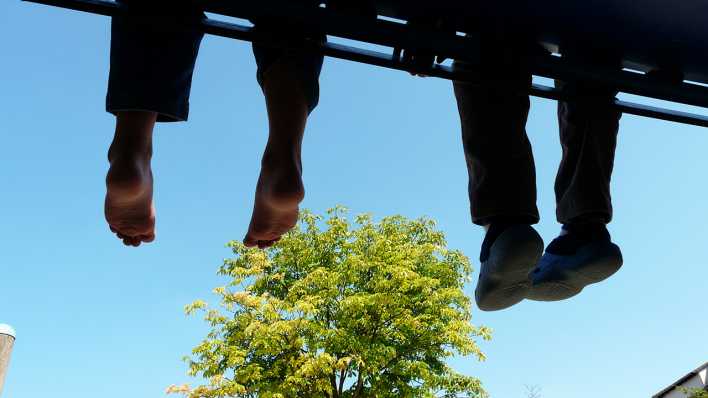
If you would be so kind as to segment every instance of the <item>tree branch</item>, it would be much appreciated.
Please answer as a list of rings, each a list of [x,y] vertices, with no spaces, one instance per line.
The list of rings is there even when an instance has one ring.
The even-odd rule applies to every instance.
[[[349,366],[348,364],[348,366],[341,370],[340,375],[339,386],[338,390],[338,394],[341,395],[343,393],[343,389],[344,383],[346,376],[346,372]]]

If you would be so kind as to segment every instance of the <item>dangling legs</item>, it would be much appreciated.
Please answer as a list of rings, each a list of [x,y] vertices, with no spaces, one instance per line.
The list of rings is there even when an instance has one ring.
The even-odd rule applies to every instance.
[[[302,92],[299,82],[287,63],[276,63],[264,74],[263,87],[269,119],[269,137],[262,159],[261,170],[256,189],[253,214],[244,242],[248,246],[269,247],[297,223],[299,203],[304,199],[304,189],[302,178],[301,148],[304,132],[309,111],[306,97]]]
[[[110,228],[126,245],[137,246],[144,242],[151,242],[155,237],[155,214],[153,202],[153,178],[150,163],[152,152],[152,134],[156,121],[166,122],[186,120],[188,115],[188,101],[194,67],[202,34],[191,26],[202,17],[201,13],[190,8],[188,1],[177,15],[166,17],[160,13],[160,0],[148,2],[137,2],[133,0],[123,0],[122,4],[134,8],[135,13],[125,17],[114,17],[112,22],[111,63],[106,109],[116,116],[115,135],[108,154],[110,166],[106,179],[105,216]]]
[[[291,48],[285,49],[275,49],[254,45],[254,52],[258,66],[258,80],[265,96],[269,125],[269,136],[262,160],[260,173],[255,194],[254,207],[250,224],[244,240],[246,246],[264,248],[271,246],[296,224],[299,212],[299,203],[304,199],[304,188],[302,178],[301,148],[307,119],[318,103],[319,93],[318,81],[324,57],[315,50],[306,46],[306,40],[321,41],[325,38],[316,33],[307,32],[296,26],[289,26],[285,21],[255,21],[256,29],[265,30],[292,38]]]
[[[575,98],[570,101],[560,101],[558,105],[558,116],[563,154],[555,185],[558,221],[563,225],[560,236],[550,243],[538,266],[532,274],[533,287],[529,295],[530,299],[545,301],[563,300],[578,294],[585,286],[604,280],[616,272],[622,266],[622,256],[619,247],[611,242],[606,226],[612,219],[610,184],[621,113],[612,106],[617,90],[588,82],[574,82],[568,83],[556,82],[562,89]],[[603,65],[619,68],[617,58],[598,55],[593,60],[604,60]]]
[[[479,308],[486,311],[500,310],[512,306],[525,298],[530,287],[529,272],[536,264],[543,249],[543,242],[531,225],[537,223],[539,218],[536,202],[535,169],[531,148],[525,129],[530,103],[526,91],[531,82],[531,75],[527,72],[510,68],[506,70],[498,65],[489,65],[485,70],[482,66],[481,80],[496,80],[497,84],[455,82],[454,87],[462,125],[463,144],[469,176],[469,194],[473,223],[486,227],[486,233],[480,254],[481,271],[475,295]],[[490,55],[489,60],[498,58]]]

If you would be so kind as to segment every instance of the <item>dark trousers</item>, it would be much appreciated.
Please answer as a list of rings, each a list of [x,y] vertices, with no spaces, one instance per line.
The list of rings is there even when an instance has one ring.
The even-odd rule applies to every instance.
[[[158,113],[158,121],[187,121],[189,110],[189,98],[195,64],[203,34],[198,28],[198,23],[206,16],[188,1],[172,2],[164,0],[122,0],[121,2],[133,10],[130,16],[116,17],[112,19],[110,69],[106,107],[107,111],[113,113],[132,110],[150,111]],[[318,78],[324,61],[321,54],[303,45],[305,39],[324,40],[323,36],[300,27],[289,26],[285,21],[253,21],[257,30],[266,30],[273,34],[286,38],[291,46],[287,49],[275,48],[254,44],[253,49],[258,68],[257,75],[258,82],[262,85],[264,75],[275,62],[287,62],[295,72],[306,96],[310,112],[316,107],[319,95]]]
[[[536,180],[534,160],[525,129],[530,103],[526,91],[531,83],[531,75],[513,61],[505,65],[480,65],[480,79],[476,82],[453,82],[461,121],[463,145],[469,176],[468,188],[473,223],[487,226],[493,219],[517,220],[534,224],[540,219],[536,204]],[[556,214],[558,222],[565,224],[578,220],[585,220],[609,223],[612,217],[610,187],[620,116],[620,112],[611,107],[617,90],[586,82],[557,82],[556,85],[576,99],[569,101],[558,101],[558,118],[562,156],[555,183],[557,209]],[[592,56],[570,56],[578,62],[619,65],[615,58],[604,55]],[[486,58],[499,60],[499,56]]]

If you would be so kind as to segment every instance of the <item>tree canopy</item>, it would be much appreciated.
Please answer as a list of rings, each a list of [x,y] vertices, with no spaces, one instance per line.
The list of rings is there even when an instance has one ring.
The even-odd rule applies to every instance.
[[[338,207],[328,211],[326,218],[303,211],[299,224],[270,250],[247,249],[239,242],[229,242],[235,257],[225,260],[218,272],[228,278],[228,285],[214,289],[221,302],[220,309],[209,308],[205,302],[197,301],[186,307],[187,313],[202,310],[212,330],[188,358],[190,375],[204,378],[205,384],[192,389],[186,385],[169,387],[168,392],[181,393],[190,398],[244,397],[275,398],[318,397],[332,398],[395,397],[486,397],[479,379],[457,373],[445,361],[454,355],[473,356],[480,360],[485,359],[474,338],[490,339],[488,328],[474,326],[470,321],[471,303],[462,290],[471,273],[470,261],[459,251],[448,249],[444,236],[430,219],[411,220],[401,216],[390,216],[376,222],[368,215],[355,216],[353,227],[347,219],[345,209]]]

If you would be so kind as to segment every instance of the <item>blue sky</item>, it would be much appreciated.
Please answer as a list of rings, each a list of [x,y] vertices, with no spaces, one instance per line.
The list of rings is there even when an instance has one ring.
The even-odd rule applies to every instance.
[[[0,323],[12,324],[19,334],[4,397],[160,397],[168,385],[188,381],[182,359],[206,332],[203,322],[183,316],[182,306],[197,298],[213,299],[209,291],[224,282],[214,272],[229,253],[223,244],[243,236],[249,220],[260,157],[267,135],[263,100],[255,79],[255,67],[249,44],[209,36],[203,43],[194,83],[189,123],[162,125],[156,131],[154,165],[158,219],[157,242],[137,249],[124,247],[108,230],[102,215],[106,151],[112,137],[113,118],[103,111],[108,64],[109,19],[14,1],[2,1],[0,9],[0,185]],[[615,277],[561,304],[525,302],[506,311],[486,314],[474,309],[473,321],[495,329],[493,341],[481,344],[489,360],[457,359],[454,364],[460,371],[481,378],[493,398],[524,397],[524,384],[541,386],[543,398],[648,397],[708,359],[708,319],[705,315],[708,226],[707,130],[637,117],[623,116],[613,186],[615,218],[610,231],[625,253],[625,266]],[[321,105],[312,116],[305,141],[304,168],[307,193],[304,206],[318,212],[342,203],[357,213],[426,215],[438,220],[452,247],[464,250],[475,262],[483,233],[469,221],[465,170],[457,115],[450,83],[336,60],[326,60],[321,82]],[[528,128],[536,159],[541,221],[537,228],[547,242],[559,231],[554,216],[553,180],[560,156],[554,102],[534,98]]]

